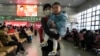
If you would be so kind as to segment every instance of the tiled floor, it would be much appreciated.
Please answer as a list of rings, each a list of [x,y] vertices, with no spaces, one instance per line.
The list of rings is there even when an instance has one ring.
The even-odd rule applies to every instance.
[[[84,51],[79,49],[76,49],[72,46],[74,45],[70,43],[65,41],[61,41],[60,46],[61,44],[61,56],[97,56],[92,54],[92,53]],[[32,43],[28,44],[25,44],[24,47],[25,47],[27,52],[28,52],[28,54],[24,56],[42,56],[41,53],[42,55],[41,50],[39,44],[39,37],[34,37]]]

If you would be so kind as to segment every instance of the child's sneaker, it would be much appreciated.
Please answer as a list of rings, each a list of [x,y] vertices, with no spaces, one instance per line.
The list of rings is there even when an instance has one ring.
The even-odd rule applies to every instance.
[[[47,42],[42,42],[40,45],[41,47],[45,47],[48,46]]]
[[[14,56],[22,56],[22,54],[20,53],[18,53]]]
[[[49,53],[48,56],[53,56],[57,55],[57,51],[53,51]]]

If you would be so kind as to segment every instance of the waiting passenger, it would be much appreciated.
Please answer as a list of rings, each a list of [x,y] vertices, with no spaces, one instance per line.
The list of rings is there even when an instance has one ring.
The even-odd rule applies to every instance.
[[[64,38],[64,39],[68,40],[69,37],[71,37],[71,34],[68,27],[67,28],[66,34]]]
[[[14,30],[12,26],[10,26],[7,32],[7,34],[8,36],[13,38],[13,40],[18,41],[20,41],[19,32],[18,33],[15,29]]]
[[[19,29],[20,34],[19,32],[21,38],[27,38],[28,43],[29,42],[29,38],[25,31],[25,28],[24,27],[20,27],[20,31]]]
[[[5,46],[10,46],[17,45],[16,54],[18,56],[19,56],[20,52],[20,50],[23,54],[26,53],[24,48],[20,41],[19,42],[12,39],[13,38],[5,34],[4,33],[3,31],[0,35],[0,39]]]
[[[74,41],[74,45],[75,47],[73,48],[78,48],[79,46],[79,35],[78,31],[74,28],[72,31],[72,36]]]
[[[86,33],[86,29],[84,29],[80,31],[79,35],[81,48],[85,50],[85,41],[84,34]]]
[[[95,32],[95,37],[94,44],[96,45],[100,45],[100,33],[97,29]]]
[[[33,33],[30,28],[26,29],[25,31],[27,34],[29,38],[29,42],[32,42],[33,34]]]
[[[88,51],[92,49],[92,45],[94,41],[94,36],[93,32],[92,32],[89,30],[88,29],[85,35],[85,40],[86,50]]]

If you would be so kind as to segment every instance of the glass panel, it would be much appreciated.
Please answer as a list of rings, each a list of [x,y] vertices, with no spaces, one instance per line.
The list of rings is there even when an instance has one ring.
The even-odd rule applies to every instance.
[[[78,16],[79,21],[81,18],[81,16]]]
[[[91,8],[87,10],[87,14],[88,13],[92,12],[92,8]]]
[[[81,16],[78,17],[81,19]]]
[[[93,11],[96,11],[96,7],[93,7]]]
[[[83,18],[81,21],[83,22]]]
[[[83,27],[80,27],[80,29],[83,29]]]
[[[92,22],[92,25],[95,25],[95,22]]]
[[[83,15],[83,12],[81,12],[81,15]]]
[[[85,13],[84,18],[86,18],[86,14]]]
[[[81,13],[79,13],[78,16],[81,16]]]
[[[97,26],[95,26],[95,30],[98,30],[100,28]]]
[[[92,21],[95,21],[95,17],[96,16],[92,17]]]
[[[82,18],[83,20],[83,15]]]
[[[96,21],[96,25],[99,25],[99,21]]]
[[[87,18],[87,22],[91,21],[91,18]]]
[[[86,17],[91,17],[91,13],[90,13],[86,15],[88,16]]]
[[[85,14],[83,10],[82,14],[84,15]]]
[[[99,20],[99,16],[96,16],[96,20]]]
[[[96,10],[96,15],[100,14],[100,13],[99,9],[97,12]]]
[[[79,19],[78,24],[80,24],[80,20]]]
[[[91,30],[94,30],[94,26],[93,27],[92,25]]]
[[[84,19],[84,22],[86,22],[86,19]]]
[[[98,11],[100,9],[100,5],[98,5],[97,8]]]
[[[84,23],[84,26],[86,26],[86,23]]]
[[[91,22],[87,22],[87,26],[90,26],[91,24]]]
[[[86,11],[82,11],[84,12],[85,15],[86,13]]]
[[[95,14],[95,12],[92,12],[93,17]]]
[[[88,30],[90,30],[90,26],[89,26],[85,28]]]

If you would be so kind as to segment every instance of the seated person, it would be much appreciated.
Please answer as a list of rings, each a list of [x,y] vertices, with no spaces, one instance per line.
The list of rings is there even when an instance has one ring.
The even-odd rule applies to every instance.
[[[95,30],[95,37],[94,44],[99,45],[100,45],[100,34],[98,30]]]
[[[29,42],[32,42],[33,34],[30,28],[27,28],[25,31],[29,38]]]
[[[25,33],[25,28],[24,27],[20,27],[19,33],[20,32],[19,34],[21,38],[27,38],[28,43],[29,42],[29,38],[26,32]]]
[[[10,36],[8,36],[10,35],[5,32],[2,32],[0,35],[1,36],[0,39],[5,46],[10,46],[17,45],[16,54],[17,55],[19,56],[20,52],[21,51],[23,52],[21,53],[26,53],[24,48],[21,42],[20,41],[16,41]],[[16,37],[15,36],[15,38],[16,38]]]

